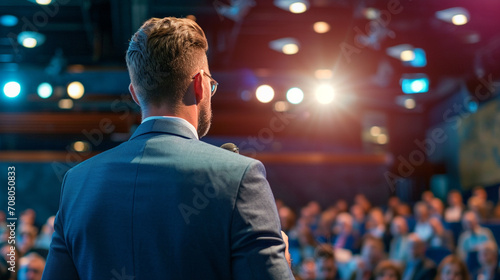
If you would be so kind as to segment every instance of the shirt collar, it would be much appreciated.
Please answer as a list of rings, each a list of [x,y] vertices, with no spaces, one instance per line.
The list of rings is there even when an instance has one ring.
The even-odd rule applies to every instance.
[[[198,140],[199,138],[196,128],[190,123],[186,120],[182,118],[170,116],[151,116],[144,119],[143,119],[141,123],[143,123],[150,120],[159,119],[166,119],[170,120],[175,121],[185,126],[195,135]]]

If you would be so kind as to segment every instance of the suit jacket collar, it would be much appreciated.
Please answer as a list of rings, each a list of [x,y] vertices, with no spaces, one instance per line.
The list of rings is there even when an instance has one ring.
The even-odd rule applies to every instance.
[[[189,139],[197,139],[196,137],[190,129],[178,122],[167,119],[153,119],[145,122],[140,125],[133,134],[129,140],[131,140],[145,134],[152,133],[163,133],[175,135]]]

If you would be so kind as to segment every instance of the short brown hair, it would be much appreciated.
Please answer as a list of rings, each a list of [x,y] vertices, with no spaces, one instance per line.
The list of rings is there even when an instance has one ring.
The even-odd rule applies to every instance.
[[[398,280],[403,278],[402,277],[401,268],[396,264],[393,262],[389,260],[383,260],[385,261],[381,261],[376,267],[374,271],[374,273],[375,277],[379,277],[383,275],[386,270],[390,270],[394,271]]]
[[[466,264],[458,257],[452,254],[444,258],[440,263],[438,267],[437,272],[436,279],[440,279],[440,276],[445,266],[449,264],[455,264],[459,266],[461,277],[462,275],[462,280],[468,280],[470,279],[468,270]]]
[[[160,105],[165,104],[175,109],[182,99],[191,82],[193,73],[197,68],[203,65],[200,54],[205,54],[208,49],[208,44],[204,33],[200,26],[192,20],[184,18],[167,17],[162,19],[152,18],[145,22],[133,36],[130,42],[126,57],[127,66],[132,84],[140,100],[147,105]]]

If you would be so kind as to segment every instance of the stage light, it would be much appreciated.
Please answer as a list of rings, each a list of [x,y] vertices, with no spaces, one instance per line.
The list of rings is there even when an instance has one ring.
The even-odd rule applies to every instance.
[[[403,101],[405,102],[403,104],[405,108],[411,110],[415,108],[416,106],[416,101],[414,99],[410,98],[407,99]]]
[[[268,103],[273,100],[274,96],[274,90],[271,86],[267,85],[262,85],[258,87],[256,91],[256,96],[259,101],[263,103]]]
[[[377,136],[376,141],[378,144],[383,145],[387,144],[388,142],[388,136],[385,134],[381,134]]]
[[[380,135],[382,132],[382,131],[381,127],[377,126],[372,126],[370,129],[370,133],[371,135],[376,137]]]
[[[48,5],[53,1],[51,0],[36,0],[36,3],[40,5]]]
[[[328,32],[330,30],[330,26],[327,22],[321,21],[314,23],[313,28],[316,33],[320,33],[320,34]]]
[[[406,62],[410,65],[408,66],[417,67],[425,67],[427,63],[425,50],[418,48],[413,49],[414,57],[411,61]]]
[[[62,109],[69,109],[73,108],[74,103],[73,102],[71,99],[61,99],[58,103],[59,108]]]
[[[269,43],[269,47],[274,50],[288,55],[292,55],[297,53],[299,51],[300,47],[299,42],[294,38],[289,37],[285,38],[281,38],[276,40],[274,40]]]
[[[290,104],[284,101],[277,101],[274,105],[274,110],[277,112],[284,112],[288,111]]]
[[[456,14],[458,15],[454,15],[451,20],[454,25],[463,25],[467,23],[468,21],[468,19],[466,15],[462,14]]]
[[[479,106],[478,102],[474,100],[470,100],[469,102],[468,100],[467,106],[468,104],[467,108],[468,107],[470,113],[474,113],[478,111]]]
[[[27,31],[22,31],[17,37],[18,43],[27,48],[33,48],[42,45],[45,41],[46,37],[42,34],[37,32]]]
[[[284,54],[291,55],[298,53],[299,49],[299,48],[296,44],[292,43],[291,44],[287,44],[282,47],[282,51]]]
[[[286,96],[287,100],[292,104],[299,104],[303,101],[304,95],[303,91],[299,88],[298,87],[295,87],[291,88],[287,91]]]
[[[423,74],[404,74],[401,80],[402,91],[406,94],[411,94],[428,92],[429,88],[429,79]]]
[[[74,81],[68,85],[67,90],[69,96],[74,99],[80,99],[84,94],[84,88],[83,84],[77,81]]]
[[[331,79],[333,75],[333,74],[332,70],[328,69],[317,69],[314,74],[317,79],[324,80]]]
[[[20,94],[21,90],[21,86],[18,82],[12,81],[7,83],[6,83],[3,88],[3,91],[6,97],[13,98],[17,97]]]
[[[12,27],[18,24],[18,18],[12,15],[3,15],[1,16],[0,17],[0,23],[2,26],[11,27]]]
[[[413,50],[403,50],[400,55],[400,59],[403,61],[411,61],[415,58],[415,54]]]
[[[316,89],[315,94],[317,101],[321,104],[327,104],[331,103],[334,99],[335,98],[335,94],[334,90],[332,86],[327,84],[321,84],[323,85],[319,85]]]
[[[90,144],[86,141],[77,141],[72,144],[72,149],[77,152],[86,152],[90,150]]]
[[[51,84],[47,83],[42,83],[38,86],[37,91],[38,96],[45,99],[50,97],[51,96],[53,92],[53,88],[52,88]]]
[[[289,11],[296,14],[304,13],[308,9],[307,5],[303,2],[293,2],[295,3],[291,3],[289,7]]]
[[[365,8],[363,11],[363,15],[364,15],[366,19],[371,20],[379,19],[381,11],[375,8],[373,8],[369,7],[371,8]]]
[[[464,8],[460,7],[454,7],[448,9],[442,10],[435,13],[435,16],[439,19],[443,21],[451,23],[455,25],[462,25],[467,24],[470,18],[469,12]]]

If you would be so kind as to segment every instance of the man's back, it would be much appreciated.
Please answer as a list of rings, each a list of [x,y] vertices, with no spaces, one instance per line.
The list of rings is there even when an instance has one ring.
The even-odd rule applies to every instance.
[[[133,279],[124,277],[133,276],[137,279],[289,279],[291,275],[285,261],[283,252],[285,247],[280,235],[278,217],[271,192],[262,166],[259,162],[204,143],[194,138],[187,128],[168,120],[151,120],[142,124],[130,140],[114,149],[101,154],[79,165],[68,172],[63,183],[60,208],[56,221],[54,238],[44,279],[75,279],[73,275],[76,271],[81,279]]]

